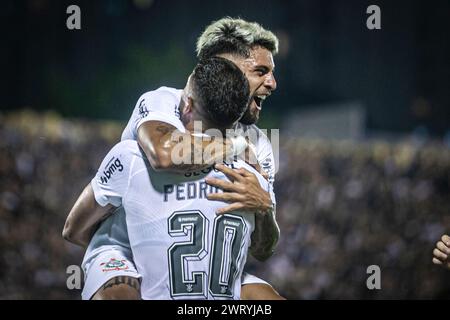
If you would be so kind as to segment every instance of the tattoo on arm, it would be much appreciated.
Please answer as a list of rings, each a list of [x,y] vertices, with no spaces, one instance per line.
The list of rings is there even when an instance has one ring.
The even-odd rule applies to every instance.
[[[125,276],[119,276],[113,278],[107,282],[102,286],[102,289],[105,290],[114,286],[124,284],[129,286],[137,290],[138,291],[140,291],[140,283],[139,279],[131,277]]]
[[[165,135],[166,134],[170,133],[173,129],[169,127],[166,125],[160,125],[156,127],[156,131],[158,131],[160,133]]]
[[[251,254],[259,261],[265,261],[272,255],[276,245],[279,239],[280,233],[279,228],[272,211],[267,213],[263,216],[256,214],[255,217],[255,229],[251,236],[252,241],[252,245],[250,249]]]
[[[217,139],[213,136],[210,141],[203,141],[201,137],[194,137],[189,133],[182,133],[178,132],[177,136],[167,136],[174,132],[174,128],[170,125],[161,124],[156,127],[155,131],[162,135],[160,142],[164,141],[163,145],[165,149],[171,150],[176,147],[179,143],[183,143],[183,139],[188,139],[190,146],[189,150],[191,151],[189,163],[179,163],[173,168],[180,172],[188,172],[205,169],[211,166],[215,163],[220,162],[227,158],[227,154],[231,154],[231,146],[226,144],[225,140]],[[205,155],[204,151],[208,147],[213,151]],[[216,144],[216,147],[211,146]]]

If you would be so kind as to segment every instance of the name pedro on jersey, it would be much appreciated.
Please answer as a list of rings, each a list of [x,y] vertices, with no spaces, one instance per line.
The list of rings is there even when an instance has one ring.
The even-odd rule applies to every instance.
[[[163,197],[165,202],[169,201],[169,196],[169,195],[173,195],[170,198],[171,201],[175,200],[179,201],[195,199],[207,199],[207,193],[218,193],[223,191],[217,187],[212,186],[207,184],[203,179],[199,181],[189,182],[177,184],[170,184],[164,185],[164,192]],[[187,177],[204,175],[207,174],[213,170],[218,171],[212,167],[209,167],[198,172],[194,172],[186,173],[185,176]],[[223,162],[223,164],[231,168],[231,169],[235,169],[234,163],[229,163]]]
[[[212,310],[216,313],[220,312],[223,315],[249,315],[254,316],[259,314],[268,315],[272,313],[271,306],[272,305],[221,305],[221,309],[218,308],[212,309],[212,307],[202,306],[189,306],[186,304],[183,306],[178,307],[177,314],[180,315],[203,315],[206,319],[210,314]]]
[[[190,182],[173,185],[173,184],[164,185],[164,192],[163,196],[164,198],[164,202],[170,201],[169,200],[169,195],[171,195],[170,200],[176,200],[178,201],[196,199],[207,199],[207,193],[216,193],[220,192],[220,189],[206,184],[206,183],[203,179],[202,181]]]
[[[203,179],[199,181],[182,183],[178,184],[170,184],[164,185],[164,192],[163,197],[165,202],[169,201],[169,195],[173,194],[170,198],[171,201],[175,200],[179,201],[195,199],[207,199],[207,193],[217,193],[221,191],[219,188],[208,185],[206,183]],[[199,172],[188,173],[184,176],[189,177],[192,175],[196,176],[203,175],[208,173],[212,170],[212,166]]]

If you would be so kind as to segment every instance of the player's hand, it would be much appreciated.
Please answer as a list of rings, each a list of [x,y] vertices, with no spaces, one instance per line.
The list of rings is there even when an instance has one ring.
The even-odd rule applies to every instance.
[[[216,214],[223,214],[238,210],[258,213],[263,215],[272,210],[272,202],[269,193],[262,189],[256,176],[256,175],[247,170],[242,168],[233,170],[222,164],[216,164],[215,168],[225,174],[231,182],[212,178],[206,178],[206,183],[219,188],[223,190],[223,193],[211,193],[207,195],[207,199],[215,201],[223,201],[231,204],[218,210]]]
[[[440,238],[442,239],[436,243],[436,247],[433,251],[433,257],[432,261],[434,264],[441,265],[449,269],[450,269],[450,238],[448,235],[444,235]]]

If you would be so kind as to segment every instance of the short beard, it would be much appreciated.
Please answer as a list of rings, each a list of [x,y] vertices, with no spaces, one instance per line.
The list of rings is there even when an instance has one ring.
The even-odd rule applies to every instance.
[[[242,117],[239,121],[241,123],[246,125],[250,125],[254,124],[258,121],[259,117],[255,114],[252,114],[250,110],[250,108],[248,108]]]

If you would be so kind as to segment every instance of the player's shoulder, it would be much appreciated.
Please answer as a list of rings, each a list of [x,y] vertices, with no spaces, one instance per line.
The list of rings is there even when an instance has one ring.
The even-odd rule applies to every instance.
[[[118,152],[127,151],[132,151],[139,147],[137,141],[133,140],[128,140],[128,139],[119,142],[113,146],[112,151]]]
[[[115,185],[119,182],[128,177],[132,155],[139,149],[137,142],[132,140],[124,140],[113,146],[103,160],[97,172],[96,177],[92,181],[94,182],[94,191],[99,190],[95,188],[95,186],[108,186]]]
[[[182,91],[174,88],[166,87],[161,87],[153,91],[149,91],[141,95],[136,104],[134,113],[138,118],[136,119],[147,119],[147,117],[151,112],[156,113],[168,114],[176,116],[178,119],[178,108],[181,98]]]
[[[138,142],[134,140],[123,140],[113,146],[103,161],[100,168],[99,172],[110,172],[112,178],[112,172],[120,172],[123,174],[115,174],[115,179],[119,179],[123,177],[123,176],[127,176],[133,166],[133,163],[141,163],[145,164],[145,155],[142,150],[139,146]],[[106,179],[101,178],[101,181],[108,181],[109,177],[104,178]]]
[[[110,155],[114,157],[126,158],[130,158],[135,156],[141,158],[142,158],[142,151],[139,146],[138,142],[135,140],[123,140],[118,143],[114,145],[110,152]]]
[[[251,137],[253,137],[259,140],[261,139],[265,141],[267,140],[268,142],[268,136],[267,138],[266,130],[261,129],[255,124],[253,124],[249,125],[238,122],[235,129],[239,134],[240,130],[243,134],[243,135],[247,135]]]
[[[148,101],[162,100],[170,102],[178,103],[181,97],[182,90],[174,88],[163,86],[155,90],[149,91],[148,91],[142,94],[138,100],[140,103]]]

